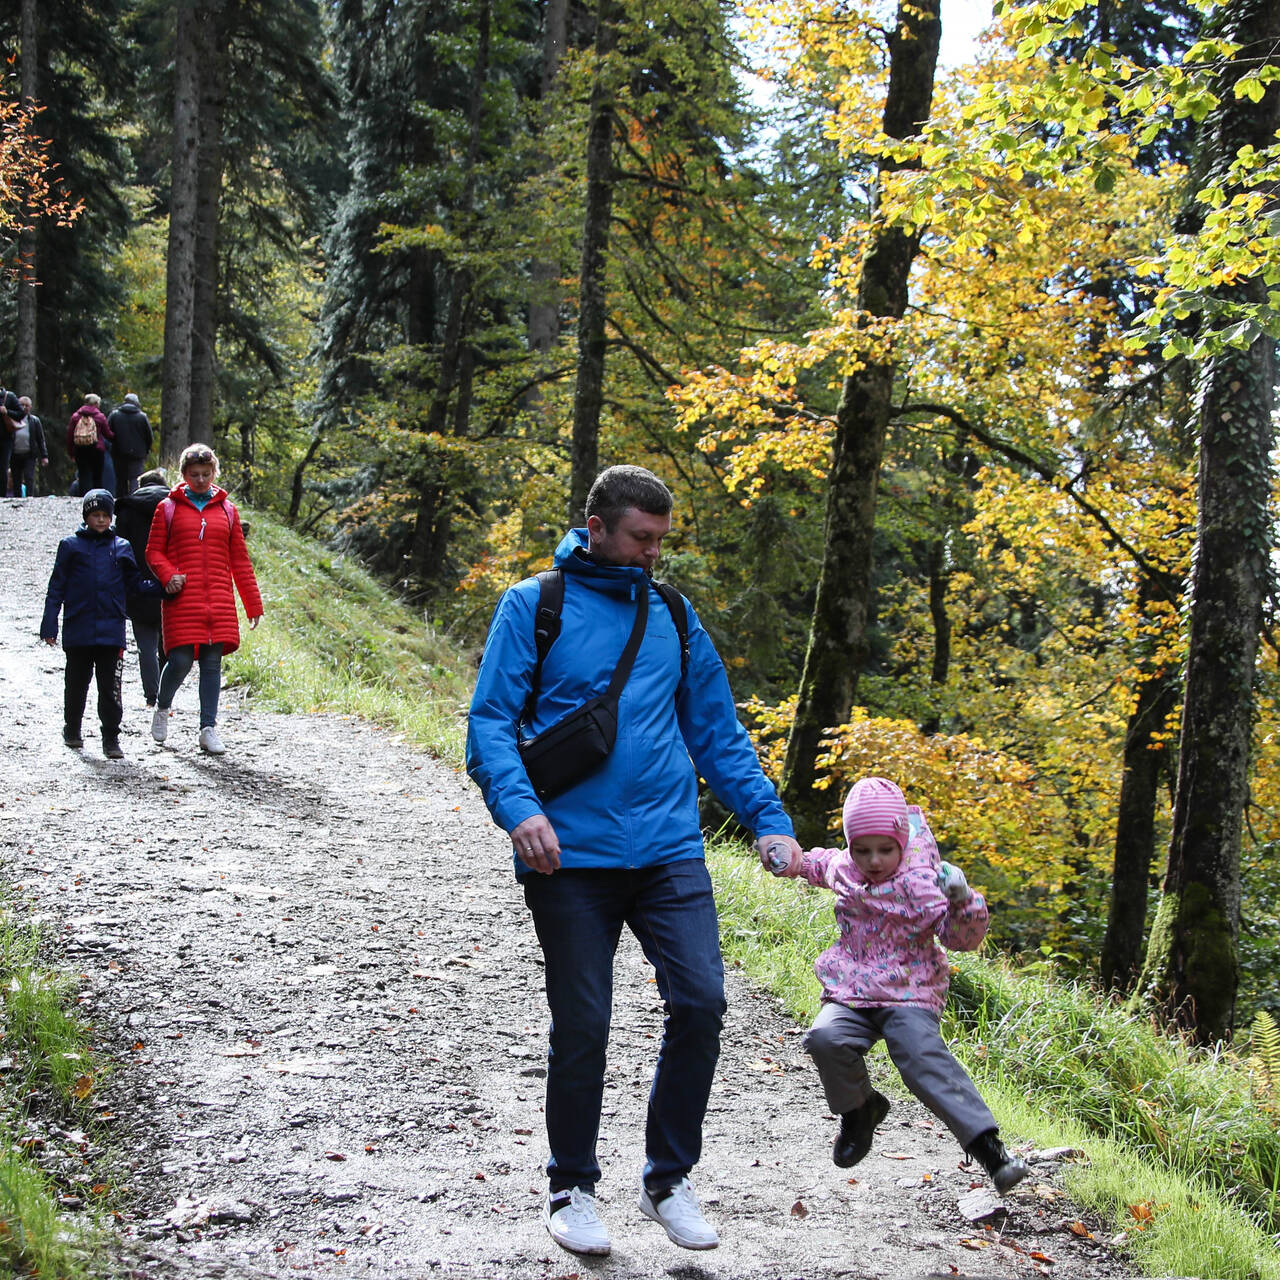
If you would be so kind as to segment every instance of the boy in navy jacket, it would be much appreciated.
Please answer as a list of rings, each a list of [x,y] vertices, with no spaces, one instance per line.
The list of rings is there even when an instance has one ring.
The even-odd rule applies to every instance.
[[[123,713],[121,690],[127,596],[152,587],[142,579],[131,545],[113,530],[114,500],[108,490],[90,489],[81,503],[85,523],[60,542],[48,586],[40,636],[51,647],[57,640],[59,610],[63,610],[63,645],[66,656],[63,741],[71,748],[82,748],[81,724],[91,678],[96,677],[104,756],[114,759],[123,758],[119,737]]]

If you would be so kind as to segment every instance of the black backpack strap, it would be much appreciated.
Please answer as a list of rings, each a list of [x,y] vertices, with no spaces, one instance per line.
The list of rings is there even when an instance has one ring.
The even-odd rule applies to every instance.
[[[653,579],[652,584],[659,593],[671,614],[679,636],[681,653],[681,679],[687,674],[690,654],[688,617],[684,597],[675,587],[668,583]]]
[[[536,664],[532,675],[530,691],[522,718],[525,724],[531,723],[536,706],[540,685],[541,672],[545,658],[561,631],[561,617],[564,595],[564,576],[562,570],[554,568],[539,572],[536,576],[539,586],[539,597],[534,623],[536,654]]]

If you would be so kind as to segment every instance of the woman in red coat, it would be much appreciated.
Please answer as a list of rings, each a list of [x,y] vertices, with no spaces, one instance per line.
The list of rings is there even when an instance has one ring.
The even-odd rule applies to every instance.
[[[179,464],[182,480],[155,509],[145,557],[166,593],[162,608],[162,643],[166,655],[150,731],[157,742],[165,742],[173,699],[196,660],[199,664],[200,749],[220,756],[226,750],[216,730],[222,656],[237,649],[240,638],[234,591],[238,589],[251,629],[256,627],[264,611],[237,510],[224,489],[212,483],[218,473],[218,461],[210,447],[195,443],[182,452]]]

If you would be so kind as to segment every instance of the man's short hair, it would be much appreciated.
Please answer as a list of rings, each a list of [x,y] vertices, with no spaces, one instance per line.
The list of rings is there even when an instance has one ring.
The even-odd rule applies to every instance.
[[[159,468],[154,468],[143,473],[139,478],[139,487],[160,485],[169,486],[168,476],[164,470]]]
[[[673,497],[666,485],[653,473],[645,468],[633,465],[616,465],[605,469],[594,481],[585,503],[585,515],[589,518],[594,515],[600,517],[607,531],[612,532],[618,520],[626,510],[631,509],[654,515],[668,515],[673,508]]]

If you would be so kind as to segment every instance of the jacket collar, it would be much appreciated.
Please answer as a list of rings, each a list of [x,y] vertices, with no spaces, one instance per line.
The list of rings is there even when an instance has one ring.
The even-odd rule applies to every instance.
[[[592,560],[588,554],[588,534],[585,528],[569,529],[558,546],[554,558],[555,566],[581,579],[586,585],[621,595],[633,595],[637,587],[649,577],[645,570],[637,566],[604,564]]]

